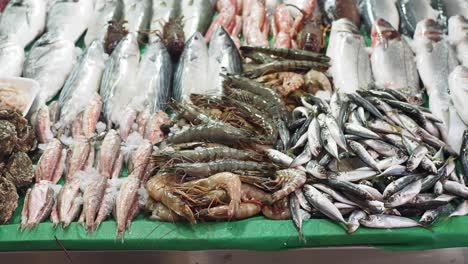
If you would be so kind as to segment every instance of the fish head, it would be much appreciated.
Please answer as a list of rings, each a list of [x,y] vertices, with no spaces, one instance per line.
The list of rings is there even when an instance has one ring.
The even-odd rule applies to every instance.
[[[428,39],[437,42],[441,40],[443,35],[443,31],[442,26],[438,24],[435,20],[428,18],[421,21],[417,24],[416,29],[414,34],[414,38],[415,40],[420,39]]]
[[[383,44],[386,46],[388,45],[388,41],[391,40],[395,39],[396,40],[400,40],[401,38],[400,34],[398,32],[390,23],[385,20],[381,18],[378,18],[373,26],[371,33],[371,46],[374,47],[378,45]]]

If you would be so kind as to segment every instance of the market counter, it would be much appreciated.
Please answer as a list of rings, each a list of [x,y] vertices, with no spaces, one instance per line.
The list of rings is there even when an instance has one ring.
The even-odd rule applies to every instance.
[[[131,229],[125,234],[124,241],[115,239],[116,222],[112,220],[104,222],[95,233],[87,234],[83,227],[75,222],[64,230],[59,227],[54,229],[50,222],[42,223],[33,230],[18,231],[18,224],[0,226],[0,251],[72,250],[201,250],[224,249],[271,250],[282,250],[295,248],[362,245],[392,250],[414,250],[459,247],[468,247],[468,217],[443,218],[431,228],[379,229],[360,228],[353,234],[347,234],[342,227],[329,220],[321,219],[312,219],[304,222],[303,231],[306,241],[299,240],[297,232],[291,220],[280,221],[266,220],[263,216],[239,221],[216,223],[201,223],[194,226],[184,223],[165,223],[151,221],[140,215],[132,224]],[[19,217],[16,213],[14,220],[15,224],[19,221]]]

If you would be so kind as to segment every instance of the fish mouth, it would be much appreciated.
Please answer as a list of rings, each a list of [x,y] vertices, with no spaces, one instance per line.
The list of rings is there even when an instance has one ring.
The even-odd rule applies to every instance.
[[[375,23],[372,29],[371,33],[372,45],[373,47],[379,44],[383,43],[387,43],[388,40],[392,40],[395,39],[399,40],[401,38],[400,35],[390,23],[385,20],[381,18],[379,18]]]

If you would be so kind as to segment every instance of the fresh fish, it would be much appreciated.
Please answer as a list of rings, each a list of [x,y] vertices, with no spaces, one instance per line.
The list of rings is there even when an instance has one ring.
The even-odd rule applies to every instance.
[[[114,170],[119,166],[116,166],[119,158],[122,154],[120,151],[121,140],[119,135],[115,130],[111,129],[107,133],[101,145],[101,146],[98,158],[98,172],[102,175],[110,179],[113,174],[114,176]],[[120,171],[117,173],[120,174]]]
[[[356,231],[359,227],[360,225],[359,221],[362,219],[364,219],[367,215],[363,210],[357,209],[353,211],[349,217],[347,227],[347,231],[348,233],[352,233]]]
[[[307,143],[312,154],[316,157],[319,155],[322,149],[320,138],[320,126],[317,118],[314,118],[308,127],[307,134]]]
[[[414,104],[422,104],[422,97],[419,85],[419,78],[413,52],[407,43],[389,23],[382,19],[378,19],[374,24],[371,35],[372,45],[371,64],[376,86],[393,89],[401,92],[410,97],[410,102]]]
[[[104,71],[100,87],[100,94],[103,100],[103,112],[106,119],[109,123],[120,124],[126,109],[131,104],[134,97],[139,94],[139,88],[134,81],[136,77],[139,63],[140,55],[138,43],[135,34],[128,34],[118,45],[110,57],[106,62]]]
[[[468,94],[468,68],[463,66],[458,66],[449,74],[448,81],[450,89],[450,94],[453,104],[457,111],[460,117],[461,117],[465,124],[468,124],[468,111],[465,106],[463,100]]]
[[[214,6],[213,1],[209,0],[183,0],[179,2],[181,6],[180,8],[181,16],[185,18],[184,27],[184,34],[187,38],[198,32],[205,34],[209,27],[211,22],[211,19],[214,13]]]
[[[400,21],[398,10],[396,6],[396,0],[388,0],[384,1],[380,0],[361,0],[359,4],[360,12],[362,16],[364,24],[367,28],[368,32],[370,32],[377,19],[381,18],[389,22],[392,26],[394,28],[398,30]]]
[[[108,179],[104,176],[102,176],[97,173],[87,176],[91,178],[87,178],[88,184],[83,190],[83,208],[85,220],[85,227],[88,232],[94,231],[96,227],[95,224],[95,220],[101,205],[101,201],[103,200],[105,193]]]
[[[394,208],[398,206],[403,205],[415,197],[421,190],[422,183],[421,179],[419,179],[409,184],[402,189],[391,196],[385,201],[385,207],[388,208]]]
[[[0,38],[9,40],[17,44],[23,48],[33,41],[36,37],[43,33],[45,29],[46,17],[46,1],[42,0],[11,0],[5,9],[0,17]]]
[[[168,21],[170,17],[175,17],[179,16],[180,11],[180,7],[181,1],[173,0],[153,0],[152,9],[152,14],[150,24],[150,28],[151,32],[157,32],[162,33],[163,29],[163,25]],[[150,43],[155,41],[160,38],[155,34],[150,34]],[[190,17],[186,17],[187,20]],[[187,36],[190,37],[191,35]]]
[[[54,183],[58,182],[64,171],[65,162],[67,155],[66,150],[64,150],[60,141],[54,138],[53,137],[47,145],[45,150],[38,162],[36,166],[35,174],[36,182],[43,180],[49,181]]]
[[[325,117],[325,122],[327,126],[330,131],[330,133],[333,138],[337,143],[339,147],[343,149],[345,151],[347,151],[347,147],[346,140],[344,136],[343,131],[339,125],[338,124],[337,120],[331,114],[327,114]]]
[[[419,221],[422,225],[427,226],[431,225],[432,224],[436,221],[439,216],[449,214],[453,211],[453,208],[451,204],[447,204],[439,207],[438,208],[429,210],[424,213],[421,217]]]
[[[211,38],[208,51],[209,59],[209,63],[208,72],[211,76],[208,88],[206,92],[210,95],[220,96],[223,92],[222,83],[224,79],[222,75],[231,74],[240,74],[242,71],[242,60],[238,50],[230,36],[221,26],[218,26]]]
[[[67,0],[58,0],[52,5],[48,11],[47,18],[46,28],[48,32],[52,32],[58,35],[60,38],[76,42],[88,27],[92,19],[94,4],[94,0],[75,0],[71,1]]]
[[[67,180],[73,178],[77,172],[84,169],[91,151],[91,145],[89,141],[83,136],[78,136],[80,137],[75,138],[71,148],[71,155],[68,161],[67,172],[66,176]]]
[[[416,62],[420,76],[423,82],[429,96],[429,106],[432,113],[437,117],[443,120],[445,124],[449,124],[448,115],[448,108],[451,104],[450,99],[450,92],[448,82],[449,74],[454,70],[458,63],[454,52],[447,40],[443,38],[442,28],[438,25],[436,21],[429,19],[424,19],[417,25],[414,37],[414,49],[416,53]]]
[[[468,200],[464,200],[461,204],[459,204],[457,208],[455,210],[449,217],[458,216],[464,216],[468,214]]]
[[[339,202],[351,205],[356,205],[355,203],[351,201],[340,193],[336,191],[332,188],[324,184],[313,184],[313,188],[314,187],[324,193],[329,195],[335,200]]]
[[[400,28],[401,32],[410,37],[415,33],[417,23],[424,19],[431,18],[429,19],[437,20],[440,15],[439,11],[435,9],[431,6],[431,0],[397,0],[397,5],[400,15],[400,21],[401,19]]]
[[[152,0],[123,0],[124,6],[124,20],[127,21],[126,27],[129,32],[133,33],[138,35],[138,40],[142,42],[145,38],[146,34],[143,34],[149,30],[151,17],[152,4]]]
[[[407,167],[408,171],[413,171],[418,167],[422,160],[428,152],[428,150],[424,145],[420,145],[414,149],[409,158],[407,162]]]
[[[190,101],[190,94],[194,93],[199,94],[208,94],[208,68],[209,60],[207,47],[203,37],[198,31],[186,43],[184,50],[178,63],[176,69],[174,76],[173,93],[173,98],[180,102]]]
[[[460,137],[460,136],[464,130],[468,129],[467,125],[463,121],[461,117],[453,105],[449,105],[449,120],[447,140],[448,145],[454,150],[457,155],[461,147],[462,143],[462,137]]]
[[[380,139],[380,136],[372,131],[358,124],[346,123],[345,126],[345,132],[351,134],[364,138],[373,139]]]
[[[349,171],[341,171],[336,174],[338,174],[337,179],[344,181],[353,182],[357,182],[363,180],[371,179],[375,177],[375,176],[379,174],[376,170],[369,167],[362,167],[357,169]]]
[[[40,91],[36,101],[40,105],[44,104],[54,98],[64,84],[72,70],[76,60],[77,53],[73,42],[68,40],[58,38],[58,35],[46,33],[34,44],[29,53],[24,64],[23,73],[24,77],[33,79],[39,82],[40,86]]]
[[[138,87],[140,91],[142,102],[140,105],[150,109],[150,113],[153,113],[157,111],[164,111],[170,98],[170,92],[172,80],[172,63],[171,58],[164,44],[160,41],[155,41],[146,48],[141,60],[137,77]]]
[[[468,197],[468,187],[467,187],[464,185],[454,181],[450,181],[448,180],[443,183],[444,190],[449,193],[459,196],[465,199],[467,199]]]
[[[335,87],[339,91],[343,93],[351,93],[361,89],[367,89],[372,81],[372,72],[368,54],[367,54],[365,41],[358,29],[352,22],[346,19],[341,19],[333,22],[331,32],[329,44],[327,50],[327,54],[331,59],[331,65],[329,72],[333,78]]]
[[[293,221],[297,229],[298,229],[299,237],[302,241],[304,238],[302,232],[302,225],[303,221],[309,219],[311,216],[308,212],[300,208],[300,205],[299,200],[295,194],[292,194],[289,199],[289,206],[291,213]]]
[[[468,177],[468,132],[466,129],[463,133],[462,140],[462,144],[460,150],[460,162],[462,171],[465,178],[465,182]]]
[[[78,174],[73,177],[67,180],[61,189],[57,197],[57,213],[59,222],[63,228],[67,227],[75,218],[77,218],[80,211],[83,203],[83,199],[82,195],[80,191],[80,183],[83,178]]]
[[[51,129],[52,125],[52,123],[50,119],[49,107],[47,106],[43,106],[37,111],[35,119],[35,122],[34,126],[36,131],[36,135],[39,143],[44,144],[50,142],[53,138],[54,136]]]
[[[325,116],[324,114],[320,114],[317,119],[320,127],[320,140],[321,144],[327,152],[337,159],[339,159],[338,154],[338,148],[337,143],[336,143],[331,135],[330,131],[326,125],[325,120]]]
[[[95,228],[97,228],[103,220],[105,220],[111,213],[115,206],[116,198],[117,196],[123,180],[114,178],[116,179],[114,179],[108,180],[107,186],[105,192],[105,193],[101,201],[101,205],[95,220]]]
[[[410,184],[423,178],[424,175],[420,174],[412,174],[400,178],[394,181],[387,185],[383,193],[384,199],[388,199],[389,198],[396,193],[403,189]]]
[[[310,185],[304,185],[303,189],[305,197],[312,206],[331,219],[335,221],[347,224],[337,207],[329,200],[319,191],[314,187]]]
[[[468,16],[457,15],[450,18],[448,24],[448,30],[449,32],[448,39],[451,45],[455,48],[457,55],[458,59],[463,66],[468,67]]]
[[[329,20],[333,21],[344,18],[348,19],[354,23],[359,28],[361,20],[357,4],[358,1],[354,0],[325,0],[324,5],[324,9],[326,13]]]
[[[123,237],[124,233],[129,226],[132,220],[136,215],[139,211],[138,196],[138,190],[140,187],[140,178],[131,176],[130,174],[122,185],[120,190],[116,198],[115,209],[116,218],[117,224],[117,237]]]
[[[96,0],[93,14],[87,31],[84,40],[86,47],[88,47],[94,40],[98,40],[104,43],[106,37],[109,21],[121,21],[123,17],[123,0]]]
[[[59,97],[60,115],[60,124],[64,126],[73,122],[80,113],[84,111],[92,99],[95,93],[98,92],[107,56],[104,51],[102,43],[98,41],[94,41],[81,56],[73,69],[64,85]]]
[[[25,59],[25,53],[23,47],[19,45],[14,42],[4,40],[6,41],[0,42],[0,77],[20,77],[22,73],[22,70]]]
[[[25,196],[23,207],[21,214],[21,219],[20,230],[27,228],[32,229],[49,216],[52,210],[57,195],[52,187],[52,182],[45,180],[37,182],[32,188],[29,188]]]
[[[420,225],[417,221],[407,218],[399,216],[391,215],[385,215],[381,214],[383,215],[370,215],[363,219],[359,220],[360,224],[367,227],[376,228],[400,228],[413,227],[420,226]]]
[[[321,166],[318,162],[314,160],[310,160],[307,164],[305,168],[308,173],[309,173],[313,176],[319,179],[327,179],[327,176],[325,167]]]
[[[349,145],[353,151],[361,160],[372,168],[380,172],[380,169],[377,163],[370,155],[366,149],[359,143],[355,141],[348,141]]]

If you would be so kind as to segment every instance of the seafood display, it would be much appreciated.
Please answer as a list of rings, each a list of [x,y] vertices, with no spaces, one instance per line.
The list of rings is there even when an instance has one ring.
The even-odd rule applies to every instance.
[[[186,222],[191,225],[203,222],[233,221],[259,216],[274,220],[292,220],[302,241],[307,237],[302,228],[314,218],[326,218],[352,234],[360,228],[386,228],[429,227],[441,218],[467,215],[468,113],[463,103],[468,87],[468,43],[466,5],[461,1],[392,0],[384,1],[360,0],[293,1],[231,0],[152,1],[148,0],[86,0],[66,1],[11,0],[0,16],[0,77],[22,77],[37,80],[40,89],[28,114],[0,108],[0,225],[16,221],[21,231],[49,224],[63,228],[79,223],[87,233],[97,232],[104,221],[114,218],[117,239],[123,239],[137,216],[163,222]],[[13,93],[6,91],[0,100],[8,100]]]

